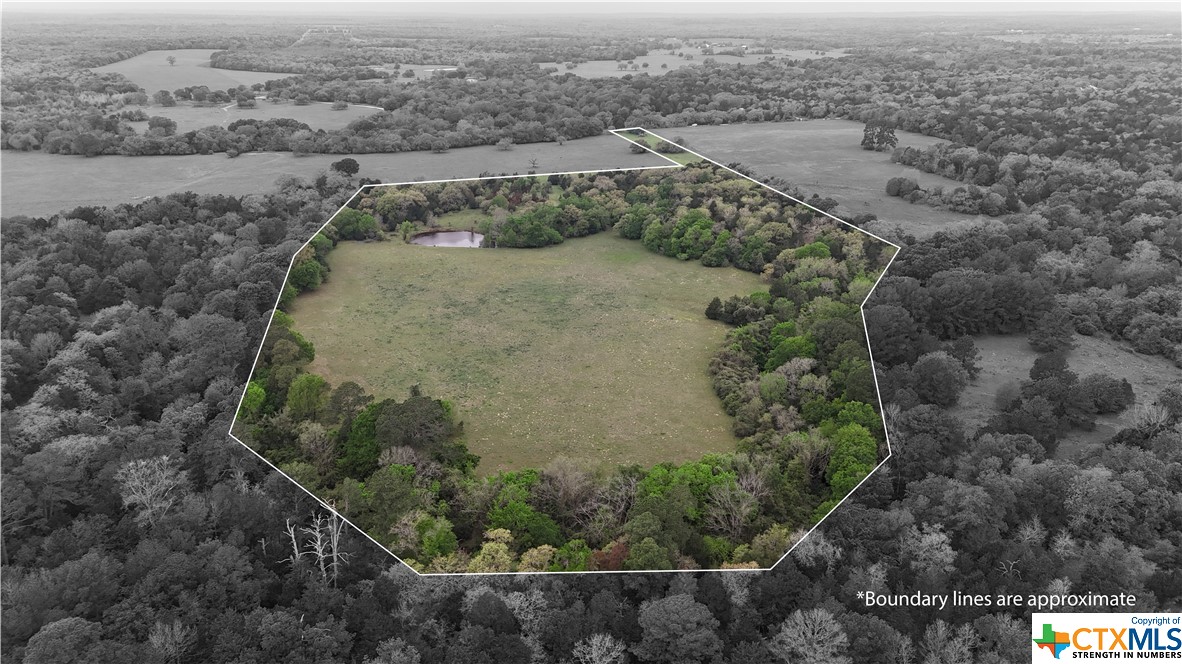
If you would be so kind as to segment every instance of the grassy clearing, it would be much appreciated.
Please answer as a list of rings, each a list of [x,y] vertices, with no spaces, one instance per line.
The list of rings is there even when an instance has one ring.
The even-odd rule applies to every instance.
[[[483,459],[478,471],[487,474],[505,469],[540,466],[557,457],[568,457],[596,467],[689,460],[705,452],[731,450],[736,442],[705,370],[725,331],[724,325],[706,319],[702,312],[711,298],[749,293],[762,288],[757,276],[731,269],[709,269],[648,253],[640,244],[605,233],[543,249],[454,250],[397,243],[344,243],[330,254],[331,279],[318,290],[299,297],[293,311],[297,329],[316,345],[317,357],[311,368],[334,384],[353,379],[377,396],[402,398],[412,384],[421,383],[426,393],[454,400],[464,421],[470,448]]]
[[[461,210],[444,214],[434,218],[434,225],[441,229],[448,230],[475,230],[478,223],[488,218],[481,210],[472,210]]]
[[[982,426],[994,412],[996,394],[1005,384],[1015,384],[1028,379],[1031,366],[1038,355],[1029,345],[1024,335],[988,335],[973,338],[980,353],[979,362],[981,373],[962,393],[959,405],[951,411],[969,432]],[[1117,342],[1100,336],[1088,337],[1075,335],[1076,347],[1068,356],[1068,367],[1081,377],[1095,373],[1101,373],[1120,379],[1126,379],[1133,387],[1137,404],[1151,404],[1165,386],[1178,379],[1179,370],[1162,357],[1137,354]],[[1069,458],[1090,445],[1102,442],[1132,422],[1133,408],[1119,415],[1099,416],[1095,431],[1071,431],[1064,436],[1055,452],[1059,458]]]
[[[990,218],[934,209],[923,204],[914,205],[885,194],[886,180],[898,176],[910,177],[925,187],[940,185],[956,187],[961,183],[892,163],[889,154],[864,150],[860,146],[864,124],[843,120],[810,120],[785,123],[760,123],[689,127],[663,130],[684,137],[689,147],[721,163],[739,162],[760,174],[781,176],[807,193],[831,197],[842,204],[834,213],[845,219],[868,213],[876,214],[881,224],[899,227],[922,238],[941,230],[966,227]],[[941,141],[932,137],[906,132],[897,132],[900,146],[922,148]]]
[[[83,157],[4,151],[0,211],[4,215],[46,215],[84,205],[117,205],[175,192],[193,191],[199,193],[239,195],[272,190],[277,179],[290,175],[311,179],[347,155],[310,155],[298,158],[290,153],[246,153],[232,160],[223,154],[171,156],[106,156],[87,159]],[[555,143],[519,145],[506,152],[489,145],[458,149],[441,154],[422,152],[351,155],[361,166],[359,176],[380,179],[384,182],[470,178],[486,173],[526,174],[531,168],[531,159],[537,159],[537,173],[628,168],[669,165],[668,161],[651,153],[631,154],[626,143],[614,135],[607,134],[570,141],[561,146]]]
[[[142,88],[150,95],[160,90],[172,91],[182,87],[206,85],[211,89],[224,90],[242,85],[248,86],[270,80],[285,78],[293,74],[269,72],[257,72],[216,69],[210,67],[209,55],[216,51],[209,49],[179,49],[175,50],[152,50],[125,60],[91,69],[99,73],[113,72],[121,74]],[[176,65],[169,65],[167,59],[170,55],[176,58]]]
[[[621,131],[617,135],[630,141],[636,143],[643,145],[651,149],[655,150],[657,145],[663,138],[650,133],[646,133],[639,136],[628,131]],[[704,161],[700,156],[687,152],[663,154],[662,155],[682,165]]]
[[[381,112],[379,108],[357,105],[351,105],[342,110],[332,110],[331,104],[318,102],[300,106],[288,101],[277,103],[257,99],[256,109],[240,109],[235,103],[210,107],[195,107],[182,102],[173,108],[154,105],[146,110],[149,115],[167,117],[177,122],[177,132],[182,133],[211,126],[225,127],[236,120],[245,119],[265,120],[281,118],[290,118],[307,124],[314,130],[322,129],[330,130],[343,128],[353,121]],[[133,125],[140,131],[146,131],[146,123]]]

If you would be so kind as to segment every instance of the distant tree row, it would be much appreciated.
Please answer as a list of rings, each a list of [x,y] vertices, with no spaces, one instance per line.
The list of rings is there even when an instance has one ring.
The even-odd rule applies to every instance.
[[[1120,71],[1119,80],[1144,80],[1144,85],[1095,92],[1086,86],[1052,90],[1030,85],[1017,92],[978,94],[978,88],[996,75],[979,64],[989,57],[1005,62],[1014,46],[982,40],[967,48],[954,48],[953,79],[938,75],[931,61],[906,52],[876,51],[839,58],[764,61],[750,65],[705,64],[663,74],[586,79],[569,74],[555,76],[520,58],[465,59],[463,70],[470,82],[444,76],[424,78],[413,84],[368,79],[385,73],[334,66],[268,82],[266,90],[279,98],[375,105],[388,111],[362,125],[314,136],[305,146],[308,151],[333,153],[429,150],[438,139],[453,147],[495,143],[507,136],[521,143],[594,135],[610,127],[639,126],[653,127],[844,117],[937,136],[1000,158],[1011,153],[1051,158],[1106,159],[1131,172],[1154,167],[1167,173],[1176,166],[1167,146],[1172,142],[1168,126],[1146,119],[1171,112],[1169,86],[1159,69],[1145,68],[1137,48],[1077,52],[1076,57],[1098,72]],[[96,131],[82,122],[89,115],[109,116],[129,102],[117,93],[119,77],[100,79],[101,88],[81,106],[61,103],[71,91],[18,73],[5,81],[7,117],[0,138],[5,149],[42,149],[50,133],[89,134],[103,143],[102,153],[117,154],[126,131]],[[1029,47],[1018,56],[1024,68],[1015,76],[1055,69],[1057,56]],[[1093,128],[1123,118],[1131,118],[1128,131],[1114,135]],[[1003,118],[983,122],[976,110],[984,106],[1009,109]],[[977,167],[966,183],[989,188],[992,175]],[[524,106],[514,92],[527,87],[534,91]],[[903,85],[900,71],[917,72]]]

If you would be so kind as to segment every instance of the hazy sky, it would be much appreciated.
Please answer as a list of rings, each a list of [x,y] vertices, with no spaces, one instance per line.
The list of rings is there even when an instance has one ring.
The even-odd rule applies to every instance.
[[[832,0],[825,2],[688,2],[681,0],[634,2],[558,2],[551,0],[532,2],[482,2],[437,0],[432,2],[122,2],[3,2],[4,12],[71,14],[109,13],[114,14],[224,15],[229,14],[336,15],[353,12],[374,14],[457,15],[490,14],[570,15],[581,14],[609,15],[617,12],[626,15],[648,14],[693,15],[726,14],[730,15],[779,13],[788,14],[832,14],[849,15],[894,14],[900,15],[1047,14],[1179,12],[1179,2],[1063,2],[1041,1],[1015,2],[877,2]]]

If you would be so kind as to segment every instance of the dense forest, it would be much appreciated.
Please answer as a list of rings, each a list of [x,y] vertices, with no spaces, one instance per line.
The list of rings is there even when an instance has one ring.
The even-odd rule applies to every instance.
[[[902,251],[869,304],[867,320],[891,317],[900,325],[871,324],[895,457],[772,572],[663,576],[417,579],[381,560],[385,555],[293,494],[286,480],[241,453],[225,434],[290,256],[354,190],[342,175],[326,177],[327,198],[310,183],[287,181],[277,193],[237,198],[183,195],[110,209],[81,208],[49,219],[10,218],[4,227],[4,649],[16,661],[52,661],[82,652],[89,659],[179,658],[195,661],[303,661],[440,662],[617,661],[624,653],[646,662],[751,662],[816,652],[818,632],[828,661],[1016,661],[1026,650],[1023,610],[963,606],[942,612],[864,608],[853,590],[1045,593],[1134,593],[1139,610],[1175,607],[1182,592],[1176,502],[1182,383],[1168,389],[1112,440],[1074,461],[1048,455],[1064,430],[1033,405],[1088,394],[1082,412],[1122,407],[1123,386],[1077,374],[1051,352],[1016,399],[985,431],[968,432],[943,409],[973,368],[972,344],[929,307],[956,272],[975,260],[965,249],[981,246],[976,234],[936,236]]]
[[[1072,347],[1082,335],[1109,337],[1143,354],[1179,359],[1179,281],[1182,264],[1176,43],[1157,47],[1148,33],[1178,20],[1167,16],[792,20],[789,38],[778,22],[663,23],[671,34],[757,36],[778,47],[852,47],[845,59],[722,65],[708,63],[666,74],[583,80],[535,64],[576,58],[554,40],[528,40],[479,25],[432,53],[422,42],[456,35],[453,23],[401,21],[355,33],[386,46],[462,63],[476,83],[446,78],[369,82],[397,104],[365,123],[357,150],[409,149],[418,134],[485,142],[628,122],[650,126],[843,116],[937,136],[953,145],[895,155],[902,162],[951,180],[914,201],[998,216],[976,229],[917,238],[898,228],[888,235],[904,246],[864,308],[893,457],[771,571],[422,577],[401,565],[227,436],[292,255],[355,193],[359,182],[334,169],[313,182],[284,177],[272,191],[246,196],[180,194],[107,208],[82,207],[43,217],[5,217],[2,229],[0,460],[3,466],[0,655],[14,662],[137,661],[257,663],[643,663],[996,664],[1027,661],[1029,606],[867,607],[858,592],[1133,596],[1137,611],[1182,611],[1182,376],[1162,375],[1156,396],[1085,366]],[[3,149],[111,153],[140,141],[192,152],[202,140],[118,115],[142,109],[150,118],[155,92],[88,69],[153,49],[188,47],[270,55],[302,38],[306,30],[292,21],[68,24],[21,33],[5,9],[1,94]],[[716,365],[715,383],[768,405],[742,444],[762,446],[778,422],[763,395],[780,396],[782,368],[766,371],[773,336],[772,285],[807,294],[830,278],[854,289],[847,239],[832,231],[779,254],[763,253],[769,292],[709,308],[734,327]],[[991,403],[983,426],[966,424],[955,409],[984,365],[973,334],[1023,335],[1040,356]],[[334,83],[331,46],[290,57],[316,70],[272,85],[278,96],[362,94],[362,84]],[[441,490],[475,461],[456,445],[463,432],[449,431],[427,454],[403,455],[382,480],[406,487],[405,464],[439,469]],[[709,264],[676,228],[686,213],[633,215],[658,251]],[[356,206],[326,229],[328,244],[397,232],[376,198],[373,211]],[[210,148],[283,149],[303,127],[255,125],[271,147],[238,126],[232,138],[206,129]],[[546,470],[503,480],[489,496],[531,507],[555,485]],[[459,533],[495,561],[521,566],[519,543],[472,521]],[[287,358],[293,382],[309,349],[277,313],[268,348]],[[443,403],[410,391],[380,408],[389,417],[443,410]],[[320,419],[377,407],[336,384]],[[357,133],[353,128],[302,137],[308,150],[335,152]],[[1097,417],[1124,411],[1119,430],[1089,445],[1078,439]],[[613,16],[605,35],[659,32],[651,21]],[[434,514],[415,541],[447,548],[449,539]],[[593,39],[594,25],[562,26],[535,33]],[[261,419],[290,405],[262,385]],[[647,40],[603,38],[607,59]],[[301,463],[287,438],[277,438],[277,464]],[[794,338],[811,332],[793,304]],[[743,256],[727,241],[725,260],[741,268]],[[634,190],[619,174],[601,174],[619,189]],[[510,208],[508,191],[502,222],[530,211]],[[526,201],[533,183],[509,179]],[[813,365],[831,378],[840,362]],[[309,262],[306,278],[325,277]]]
[[[282,310],[275,315],[240,413],[239,437],[415,568],[429,572],[573,571],[769,567],[873,469],[887,449],[858,307],[893,254],[887,244],[831,220],[713,164],[699,163],[671,173],[635,171],[365,188],[296,256],[280,302],[281,309],[331,276],[326,256],[337,243],[412,234],[435,217],[461,210],[485,210],[481,228],[489,247],[539,247],[610,229],[668,257],[764,273],[771,289],[702,304],[704,315],[734,326],[708,368],[715,388],[733,422],[738,448],[690,463],[624,467],[602,474],[559,459],[542,468],[521,469],[480,479],[475,472],[479,459],[463,444],[462,412],[409,386],[407,398],[375,400],[352,381],[333,386],[307,368],[316,351]]]

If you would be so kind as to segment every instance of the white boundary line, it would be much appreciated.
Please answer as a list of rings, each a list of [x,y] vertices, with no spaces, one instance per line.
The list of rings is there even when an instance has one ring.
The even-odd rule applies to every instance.
[[[887,456],[771,566],[766,568],[667,570],[598,570],[554,572],[448,572],[423,573],[415,569],[343,515],[332,505],[310,491],[237,437],[233,431],[246,394],[246,389],[252,378],[282,295],[281,287],[234,414],[227,435],[306,493],[324,508],[331,512],[415,574],[422,577],[484,576],[525,576],[595,574],[708,573],[712,572],[753,573],[769,571],[785,559],[851,495],[891,458],[893,453],[884,419],[884,431],[888,452]],[[623,131],[640,130],[671,143],[655,133],[641,127],[608,130],[611,134],[642,147],[649,152],[669,161],[672,165],[630,167],[516,175],[457,178],[374,184],[360,186],[293,254],[283,281],[285,285],[296,258],[324,228],[364,190],[371,188],[479,180],[492,180],[645,170],[681,169],[685,166],[643,144],[620,135]],[[870,362],[881,419],[883,407],[863,308],[897,256],[901,247],[809,204],[683,146],[679,146],[685,151],[797,203],[894,247],[896,251],[860,305]]]
[[[679,145],[684,150],[704,160],[754,182],[774,192],[895,248],[895,252],[862,302],[859,307],[867,344],[867,349],[879,407],[879,414],[884,426],[884,438],[886,442],[888,453],[871,471],[815,524],[782,556],[771,567],[757,571],[768,571],[784,560],[876,472],[894,455],[889,436],[889,429],[886,425],[877,374],[874,363],[868,328],[866,324],[864,307],[898,255],[902,247],[830,214],[812,206],[807,203],[756,180],[697,152]],[[675,145],[677,144],[643,127],[630,127],[611,131],[614,135],[624,131],[639,130]],[[696,570],[700,571],[733,571],[731,570]]]

